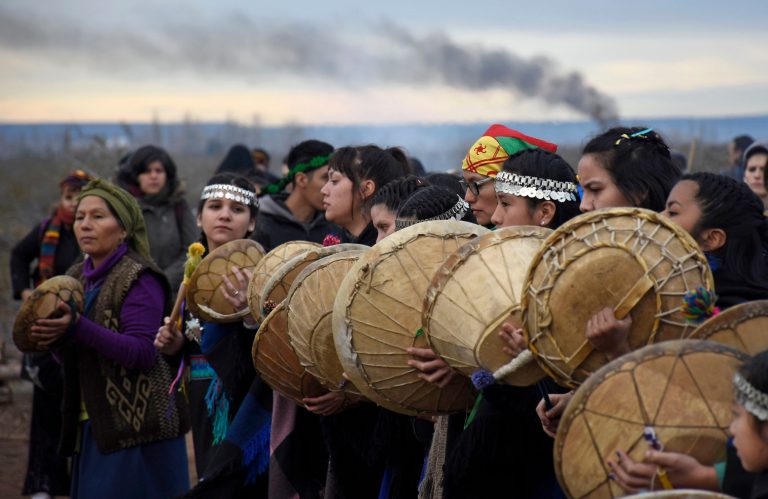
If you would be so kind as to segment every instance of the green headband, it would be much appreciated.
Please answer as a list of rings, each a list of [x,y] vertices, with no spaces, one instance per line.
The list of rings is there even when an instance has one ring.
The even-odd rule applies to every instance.
[[[288,174],[276,182],[263,187],[262,192],[269,194],[274,194],[280,192],[290,183],[294,180],[296,174],[312,171],[327,165],[331,155],[326,155],[316,156],[309,161],[304,163],[300,163],[296,165],[290,170]]]
[[[129,246],[147,260],[151,260],[146,227],[141,209],[134,197],[125,190],[103,179],[95,179],[88,183],[81,191],[78,197],[78,204],[86,196],[96,196],[101,198],[112,208],[127,234],[127,242]]]

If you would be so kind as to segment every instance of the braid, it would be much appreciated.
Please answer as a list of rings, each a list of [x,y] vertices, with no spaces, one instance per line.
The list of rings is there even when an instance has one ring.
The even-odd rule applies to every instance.
[[[398,178],[389,182],[376,192],[371,203],[372,205],[384,204],[390,212],[397,213],[400,208],[411,195],[418,190],[427,186],[428,182],[410,174],[409,176]]]
[[[768,263],[765,258],[768,253],[768,223],[763,212],[763,203],[747,184],[722,175],[703,172],[684,175],[681,179],[697,182],[698,188],[696,199],[701,211],[701,218],[697,225],[695,232],[711,228],[720,228],[726,232],[726,243],[721,252],[723,263],[734,275],[745,282],[755,286],[768,288]]]
[[[430,219],[446,212],[455,206],[459,198],[456,194],[442,187],[433,185],[430,185],[418,190],[411,196],[405,202],[398,213],[397,217],[404,219],[414,219],[418,221]],[[474,216],[469,210],[462,220],[476,223]]]
[[[682,173],[672,160],[668,145],[659,134],[645,127],[614,127],[589,141],[582,154],[592,154],[598,157],[604,168],[608,170],[617,186],[624,196],[637,206],[657,211],[663,211],[669,193]]]

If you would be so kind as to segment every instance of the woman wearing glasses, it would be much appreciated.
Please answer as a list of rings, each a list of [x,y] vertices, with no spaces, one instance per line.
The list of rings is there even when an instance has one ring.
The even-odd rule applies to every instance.
[[[492,226],[491,218],[497,206],[497,200],[493,185],[496,175],[501,171],[503,162],[510,156],[522,150],[539,148],[554,153],[557,149],[556,145],[521,133],[501,125],[495,124],[488,128],[484,134],[472,145],[462,163],[462,184],[466,189],[465,199],[468,203],[479,225]]]

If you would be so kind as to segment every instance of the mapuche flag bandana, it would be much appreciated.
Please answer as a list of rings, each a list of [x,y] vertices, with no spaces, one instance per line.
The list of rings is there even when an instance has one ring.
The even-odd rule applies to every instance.
[[[501,171],[504,161],[510,156],[522,150],[539,148],[553,153],[557,152],[557,145],[534,137],[528,136],[502,125],[494,124],[473,144],[462,163],[462,170],[479,174],[485,176],[494,177]]]

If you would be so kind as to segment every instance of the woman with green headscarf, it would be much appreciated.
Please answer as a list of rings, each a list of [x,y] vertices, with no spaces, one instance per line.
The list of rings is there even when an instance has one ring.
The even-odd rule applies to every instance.
[[[32,328],[33,336],[41,345],[49,345],[63,362],[64,380],[63,422],[60,449],[64,454],[73,456],[71,497],[175,497],[189,488],[186,451],[183,435],[188,428],[188,411],[182,396],[167,393],[173,377],[171,368],[153,346],[154,335],[169,307],[170,289],[164,276],[151,259],[144,221],[138,204],[128,192],[103,180],[94,180],[81,191],[75,215],[74,230],[80,248],[86,256],[83,263],[74,266],[67,272],[81,281],[85,291],[85,307],[81,314],[65,303],[60,307],[61,316],[54,319],[39,319]]]

